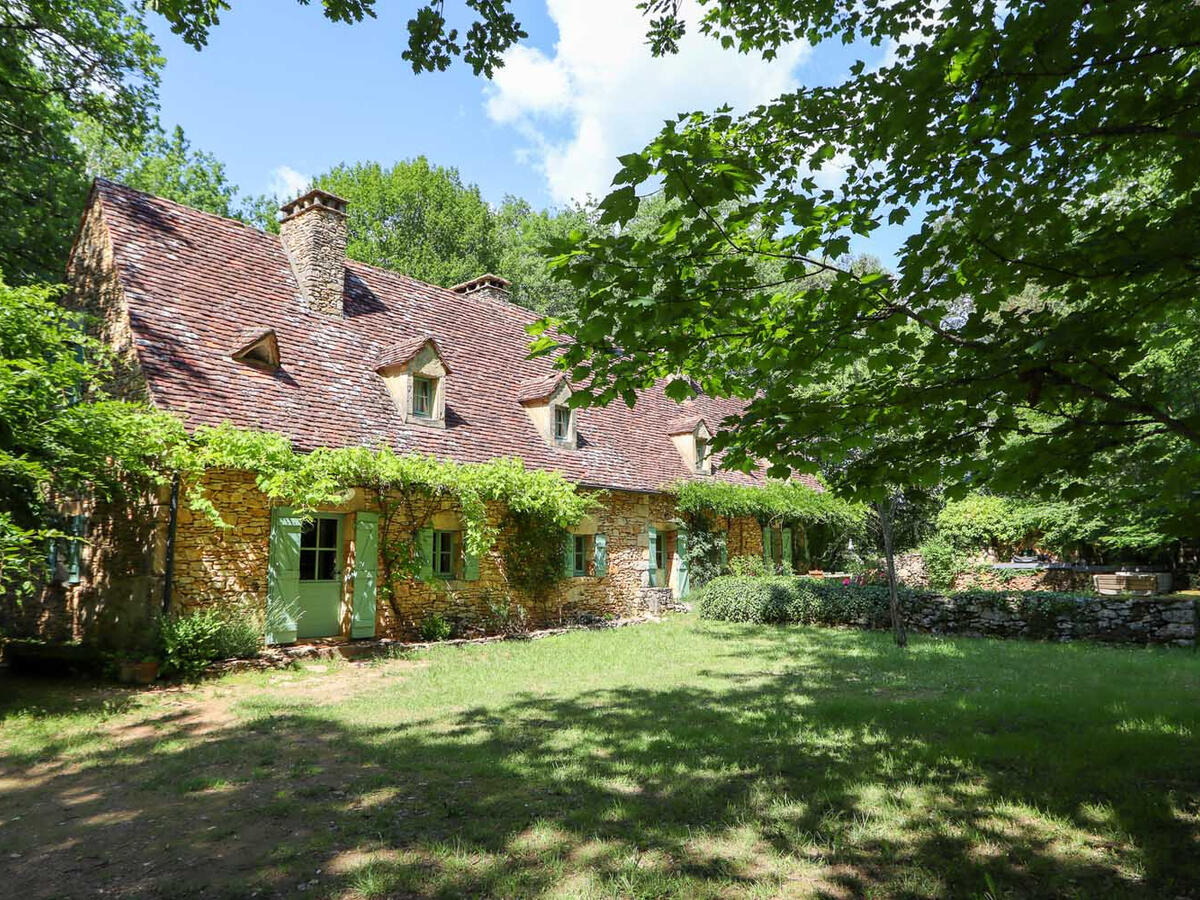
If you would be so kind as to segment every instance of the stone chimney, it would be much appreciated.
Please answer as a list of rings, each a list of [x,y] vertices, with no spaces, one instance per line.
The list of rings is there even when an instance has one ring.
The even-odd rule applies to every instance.
[[[451,291],[461,294],[473,294],[488,298],[507,302],[510,301],[510,293],[511,283],[507,280],[489,273],[451,287]]]
[[[313,310],[330,315],[342,316],[343,310],[344,267],[347,243],[346,199],[315,188],[280,208],[284,216],[280,224],[280,237],[302,294]]]

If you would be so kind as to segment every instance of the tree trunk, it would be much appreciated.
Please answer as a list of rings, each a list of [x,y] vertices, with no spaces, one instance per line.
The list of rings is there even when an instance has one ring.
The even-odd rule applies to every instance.
[[[892,521],[892,500],[889,496],[875,504],[879,517],[885,553],[888,580],[890,609],[894,636],[897,646],[904,647],[908,644],[899,602],[895,569]]]

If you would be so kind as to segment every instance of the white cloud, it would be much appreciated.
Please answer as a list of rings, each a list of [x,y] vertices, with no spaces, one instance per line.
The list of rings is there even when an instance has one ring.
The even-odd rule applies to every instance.
[[[648,22],[633,3],[598,2],[594,0],[547,0],[548,10],[560,33],[552,57],[535,48],[515,47],[506,54],[506,63],[486,88],[486,112],[493,122],[515,128],[529,143],[524,154],[543,171],[552,197],[558,202],[606,194],[620,154],[640,150],[662,126],[663,121],[680,112],[712,109],[725,104],[744,110],[797,86],[793,71],[811,49],[802,43],[786,46],[772,62],[722,49],[717,41],[695,33],[700,11],[687,2],[684,12],[691,27],[676,55],[655,60],[644,41]]]
[[[281,165],[272,170],[268,188],[269,193],[283,201],[294,199],[306,191],[311,182],[311,177],[301,173],[286,165]]]

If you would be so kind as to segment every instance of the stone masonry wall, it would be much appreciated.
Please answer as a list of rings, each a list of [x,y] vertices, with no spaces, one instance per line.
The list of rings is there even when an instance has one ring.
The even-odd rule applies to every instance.
[[[1091,573],[1062,569],[998,570],[985,563],[979,563],[956,575],[953,580],[952,589],[958,591],[971,590],[1088,592],[1092,589],[1092,578]],[[928,587],[929,583],[923,560],[919,552],[897,554],[895,561],[898,581],[913,587]]]
[[[1080,597],[1073,600],[1039,600],[1017,594],[1007,596],[967,594],[943,596],[914,592],[904,599],[904,616],[910,627],[923,632],[972,636],[1018,637],[1067,641],[1085,639],[1106,642],[1195,646],[1197,634],[1196,600],[1191,596],[1163,595],[1144,597]]]
[[[605,577],[586,576],[560,579],[539,596],[531,596],[508,583],[503,564],[504,533],[493,549],[479,559],[479,579],[470,581],[451,580],[431,585],[413,578],[395,577],[390,600],[381,595],[377,605],[376,635],[411,639],[425,620],[435,613],[454,623],[462,633],[487,633],[514,627],[546,627],[590,617],[623,616],[647,611],[657,593],[646,587],[649,562],[649,525],[664,533],[670,565],[675,565],[675,509],[671,496],[612,491],[600,494],[601,505],[578,531],[606,534],[608,567]],[[230,527],[221,530],[180,503],[175,550],[174,607],[189,610],[225,600],[238,600],[265,611],[271,506],[247,472],[221,471],[205,475],[205,492]],[[380,512],[372,501],[359,491],[345,505],[322,511],[344,514],[343,540],[346,580],[343,593],[343,631],[348,632],[352,594],[354,515],[361,510]],[[761,554],[761,533],[756,522],[733,520],[729,540],[729,556]],[[456,512],[448,501],[412,510],[420,526],[455,529]],[[415,521],[397,516],[388,533],[390,539],[411,540]],[[491,524],[499,525],[505,510],[494,503],[488,510]],[[379,576],[381,588],[385,580],[382,563]]]

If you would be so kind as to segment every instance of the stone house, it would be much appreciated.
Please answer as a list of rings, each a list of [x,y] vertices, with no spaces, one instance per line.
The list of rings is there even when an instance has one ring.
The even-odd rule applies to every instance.
[[[403,580],[388,603],[379,600],[379,511],[359,492],[347,503],[307,519],[271,504],[247,471],[210,471],[204,486],[230,528],[218,529],[165,490],[128,509],[78,511],[73,520],[86,543],[58,572],[40,609],[42,632],[118,643],[161,609],[181,610],[235,597],[265,609],[290,597],[303,614],[276,624],[272,642],[334,637],[407,636],[434,611],[478,629],[495,627],[496,609],[517,610],[529,626],[657,607],[687,593],[686,540],[666,486],[681,479],[724,479],[753,485],[756,476],[715,470],[707,441],[736,403],[702,396],[679,405],[657,387],[640,394],[635,407],[569,408],[570,384],[544,360],[528,360],[526,326],[537,317],[507,301],[507,281],[486,274],[448,290],[347,259],[346,202],[316,189],[285,205],[279,236],[98,179],[92,190],[69,263],[70,302],[93,313],[118,359],[117,392],[179,415],[188,427],[223,424],[283,433],[300,452],[320,447],[378,446],[465,463],[512,456],[598,492],[602,506],[575,528],[565,549],[563,577],[536,598],[511,589],[496,553],[475,560],[465,555],[455,508],[430,509],[425,528],[402,522],[391,527],[412,529],[428,577]],[[754,520],[728,522],[729,555],[766,553],[791,558],[791,534],[767,532]]]

